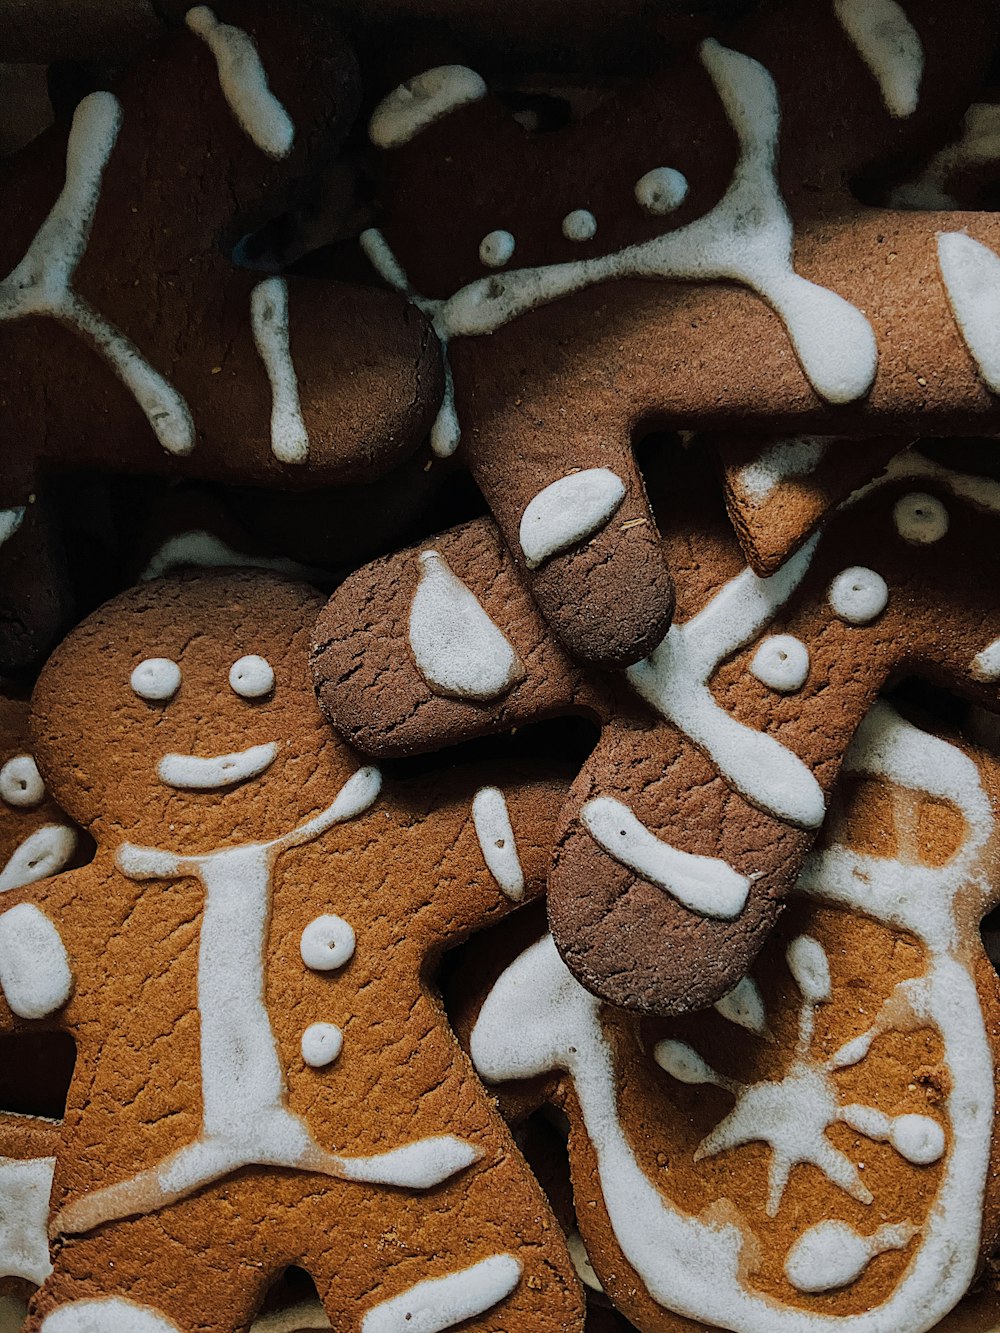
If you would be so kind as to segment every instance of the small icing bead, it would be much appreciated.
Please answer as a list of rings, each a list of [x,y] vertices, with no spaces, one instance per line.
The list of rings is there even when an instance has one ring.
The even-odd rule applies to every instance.
[[[509,231],[498,229],[489,233],[482,239],[479,249],[479,256],[482,263],[489,267],[501,267],[509,262],[515,250],[515,239]]]
[[[267,695],[274,687],[274,671],[266,659],[257,655],[247,655],[237,660],[230,669],[229,682],[233,690],[243,698],[254,699]]]
[[[315,1023],[305,1030],[301,1039],[301,1050],[303,1059],[311,1068],[324,1068],[336,1061],[341,1052],[343,1044],[343,1034],[340,1028],[331,1023]]]
[[[131,687],[138,696],[148,701],[162,702],[171,699],[181,684],[181,672],[178,664],[167,658],[150,658],[143,661],[132,672],[130,678]]]
[[[688,191],[688,183],[686,177],[674,168],[660,167],[652,170],[639,179],[635,187],[635,199],[648,212],[654,215],[664,215],[677,209],[684,200]]]
[[[300,949],[303,962],[310,968],[317,971],[332,971],[344,966],[355,953],[355,932],[348,922],[335,914],[326,914],[316,918],[303,930]]]
[[[562,221],[562,234],[568,240],[575,242],[586,242],[593,238],[597,230],[597,219],[591,211],[584,209],[576,209],[567,214]]]

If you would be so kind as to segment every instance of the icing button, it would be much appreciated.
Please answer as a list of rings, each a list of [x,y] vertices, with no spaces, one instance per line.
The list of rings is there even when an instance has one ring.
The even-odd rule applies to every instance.
[[[303,1032],[301,1040],[301,1051],[303,1059],[307,1065],[313,1068],[324,1068],[335,1062],[341,1053],[343,1042],[343,1034],[340,1028],[333,1024],[320,1022],[313,1024]]]
[[[333,971],[345,965],[355,953],[355,932],[348,922],[333,913],[316,917],[302,932],[300,948],[301,956],[306,966],[315,971]]]

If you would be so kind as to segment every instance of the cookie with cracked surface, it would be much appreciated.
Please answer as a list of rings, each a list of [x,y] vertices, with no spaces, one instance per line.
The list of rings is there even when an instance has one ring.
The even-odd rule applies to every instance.
[[[818,1333],[835,1325],[850,1331],[976,1327],[957,1306],[996,1243],[998,1226],[995,1116],[1000,1028],[1000,987],[979,940],[978,921],[996,902],[1000,773],[996,758],[922,730],[879,702],[858,730],[821,845],[806,861],[791,905],[752,971],[710,1010],[672,1020],[640,1018],[602,1004],[574,981],[547,935],[518,955],[490,990],[472,1030],[471,1049],[478,1071],[495,1083],[527,1077],[570,1118],[569,1146],[578,1220],[596,1273],[616,1303],[644,1333],[674,1333],[708,1326],[746,1333]]]
[[[601,726],[601,737],[574,784],[563,818],[549,880],[548,915],[559,950],[582,984],[614,1003],[665,1014],[713,1004],[743,976],[773,927],[824,816],[826,802],[850,738],[886,682],[902,674],[922,674],[996,711],[1000,653],[1000,569],[996,569],[1000,484],[948,469],[916,455],[851,497],[803,547],[767,579],[748,568],[725,516],[708,460],[700,450],[679,450],[650,481],[661,522],[665,552],[678,574],[678,619],[651,655],[624,673],[598,673],[571,660],[538,614],[495,527],[484,519],[358,571],[334,592],[314,630],[313,667],[321,705],[344,738],[373,756],[432,749],[562,712],[584,712]]]
[[[51,657],[34,691],[32,726],[39,766],[52,793],[96,839],[92,864],[6,895],[0,913],[0,1033],[45,1022],[74,1036],[79,1052],[58,1137],[48,1228],[52,1269],[32,1301],[27,1330],[246,1333],[274,1277],[293,1263],[310,1272],[333,1329],[379,1333],[418,1327],[433,1311],[439,1327],[560,1333],[583,1326],[582,1298],[558,1225],[449,1027],[428,975],[442,950],[540,892],[567,780],[550,766],[498,762],[383,781],[331,734],[309,686],[307,655],[310,626],[323,599],[307,586],[257,572],[156,579],[120,596],[83,622]]]

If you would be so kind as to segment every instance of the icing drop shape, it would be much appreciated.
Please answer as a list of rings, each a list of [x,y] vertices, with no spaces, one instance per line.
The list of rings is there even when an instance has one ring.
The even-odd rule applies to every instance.
[[[485,862],[494,879],[507,897],[514,901],[520,900],[524,891],[524,877],[506,802],[502,792],[497,787],[483,787],[476,792],[472,804],[473,823]]]
[[[45,1018],[60,1009],[68,1001],[72,988],[73,980],[66,951],[55,925],[33,904],[21,903],[0,915],[0,985],[12,1013],[27,1020]]]
[[[0,799],[8,805],[17,808],[31,808],[39,804],[45,797],[45,786],[33,757],[26,753],[11,757],[0,769]]]
[[[561,228],[563,237],[571,242],[580,243],[593,239],[597,231],[597,221],[595,215],[588,209],[576,209],[566,214],[562,221]]]
[[[12,508],[0,509],[0,546],[14,536],[19,529],[25,516],[26,506],[17,506]]]
[[[360,1333],[442,1333],[490,1309],[510,1294],[518,1284],[522,1270],[521,1262],[511,1254],[495,1254],[467,1268],[444,1276],[420,1282],[408,1290],[373,1307],[362,1320]]]
[[[49,1199],[55,1164],[55,1158],[39,1158],[22,1160],[0,1157],[0,1279],[7,1277],[19,1278],[39,1286],[51,1273],[47,1228]]]
[[[785,1273],[790,1283],[799,1291],[809,1293],[829,1291],[848,1285],[858,1279],[872,1260],[879,1254],[904,1247],[916,1232],[916,1228],[905,1224],[883,1226],[871,1236],[862,1236],[844,1221],[825,1221],[811,1227],[796,1240],[786,1259]]]
[[[235,119],[256,147],[272,158],[281,159],[289,154],[294,143],[295,128],[287,111],[271,90],[256,47],[250,35],[238,27],[221,22],[208,6],[198,6],[187,11],[185,21],[189,30],[205,41],[216,61],[221,89]]]
[[[762,1036],[767,1035],[768,1030],[763,999],[759,987],[748,975],[741,979],[733,989],[716,1002],[713,1007],[719,1014],[730,1022]]]
[[[479,256],[482,263],[488,267],[501,267],[508,263],[515,251],[515,237],[508,231],[499,229],[490,232],[482,240],[479,247]]]
[[[485,97],[487,92],[486,84],[475,71],[463,65],[442,65],[428,70],[399,85],[378,104],[370,119],[368,129],[370,141],[378,148],[385,149],[398,147],[409,142],[424,129],[453,111]]]
[[[653,1056],[657,1064],[666,1072],[679,1081],[689,1085],[720,1084],[720,1077],[690,1045],[675,1039],[661,1039],[654,1047]]]
[[[943,538],[949,528],[949,514],[943,503],[935,496],[925,493],[916,492],[905,495],[898,500],[892,510],[897,533],[907,542],[917,545],[933,544]]]
[[[65,867],[76,850],[78,837],[74,829],[65,825],[48,824],[37,829],[17,846],[0,873],[0,893],[24,886],[58,873]]]
[[[523,512],[519,529],[519,539],[528,569],[535,569],[550,557],[581,542],[605,526],[620,506],[625,496],[625,485],[615,473],[604,467],[577,472],[556,480],[535,495]]]
[[[243,751],[217,756],[203,757],[187,754],[169,753],[157,765],[157,776],[167,785],[184,790],[214,791],[236,785],[258,777],[270,767],[278,753],[278,743],[271,742],[250,747]]]
[[[593,838],[612,858],[668,892],[692,912],[718,919],[731,919],[739,915],[745,905],[751,881],[718,858],[696,855],[677,849],[659,839],[644,826],[626,805],[611,797],[597,797],[585,803],[580,812],[581,820]]]
[[[739,474],[740,483],[756,501],[763,502],[788,478],[809,475],[823,458],[831,442],[831,437],[807,437],[799,437],[774,442],[755,460],[741,468]]]
[[[273,669],[268,661],[261,656],[252,654],[241,657],[231,667],[228,678],[231,687],[238,696],[248,699],[257,699],[266,696],[273,690],[275,678]]]
[[[483,608],[473,592],[452,572],[444,557],[434,550],[420,552],[420,579],[411,604],[409,620],[409,643],[418,669],[433,691],[446,696],[483,701],[498,698],[524,677],[524,668],[511,643]]]
[[[173,697],[179,688],[181,681],[181,671],[179,665],[170,659],[160,658],[149,658],[136,665],[130,676],[130,685],[134,693],[142,699],[153,702],[164,702]]]
[[[304,1032],[301,1039],[301,1052],[304,1062],[312,1068],[326,1068],[337,1060],[343,1048],[343,1034],[340,1028],[333,1024],[320,1022],[310,1025]]]
[[[1000,639],[997,639],[976,655],[971,665],[971,674],[975,679],[986,682],[991,682],[1000,679]]]
[[[960,332],[984,382],[993,393],[1000,394],[1000,258],[989,248],[962,232],[939,233],[937,241],[938,261],[950,305]]]
[[[897,0],[834,0],[834,9],[836,16],[878,85],[885,105],[894,118],[904,118],[913,114],[917,107],[924,64],[924,50],[920,37]]]
[[[864,625],[873,621],[884,611],[888,601],[888,587],[885,581],[877,572],[865,567],[849,567],[836,576],[828,589],[828,600],[832,609],[839,618],[852,625]]]
[[[812,1005],[828,1002],[831,997],[831,980],[828,960],[824,949],[816,940],[808,936],[799,936],[788,945],[786,956],[789,968],[801,994],[806,1002]]]
[[[20,263],[0,284],[0,321],[40,315],[51,316],[74,330],[100,354],[133,395],[164,451],[181,457],[190,453],[195,445],[195,430],[185,399],[145,360],[137,347],[72,289],[72,280],[87,247],[100,196],[103,174],[113,151],[122,122],[122,106],[110,92],[95,92],[82,99],[75,111],[67,145],[65,182],[60,194]]]
[[[315,971],[326,972],[340,969],[353,957],[356,945],[355,932],[348,922],[336,914],[325,914],[316,918],[303,930],[300,945],[301,957],[306,966]]]
[[[309,450],[309,436],[302,416],[297,377],[291,353],[288,291],[286,279],[273,275],[257,284],[251,295],[251,322],[255,346],[267,372],[272,394],[272,405],[270,426],[272,454],[282,463],[299,464],[307,461]]]
[[[682,204],[688,193],[688,181],[681,171],[668,167],[658,167],[648,172],[637,181],[634,191],[636,201],[649,213],[655,216],[670,214]]]
[[[180,1327],[160,1312],[125,1299],[114,1297],[98,1297],[73,1302],[59,1307],[46,1316],[41,1326],[41,1333],[131,1333],[181,1333]]]
[[[802,641],[791,635],[768,636],[759,646],[750,664],[750,672],[764,684],[780,693],[794,693],[800,689],[807,678],[810,665],[809,650]]]

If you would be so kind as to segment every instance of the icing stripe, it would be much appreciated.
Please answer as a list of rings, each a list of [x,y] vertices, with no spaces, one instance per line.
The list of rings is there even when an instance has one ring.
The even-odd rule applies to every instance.
[[[469,1267],[441,1278],[429,1279],[374,1307],[365,1315],[361,1327],[362,1333],[441,1333],[490,1309],[511,1294],[521,1278],[522,1264],[510,1254],[496,1254]]]
[[[506,802],[502,792],[496,787],[484,787],[476,792],[472,805],[473,822],[484,860],[494,879],[507,897],[514,901],[520,900],[524,892],[524,875],[519,859],[513,830]]]
[[[251,37],[238,27],[220,22],[208,6],[198,6],[189,10],[185,20],[189,29],[206,43],[216,60],[221,89],[234,117],[252,142],[268,156],[280,159],[290,154],[296,130],[287,111],[271,90],[256,47]]]
[[[51,1274],[47,1228],[49,1200],[55,1164],[55,1158],[19,1160],[0,1157],[0,1278],[10,1277],[23,1279],[38,1286]]]
[[[939,263],[947,294],[957,325],[985,383],[992,392],[1000,395],[1000,258],[992,250],[962,232],[939,233],[937,243]]]
[[[287,280],[280,277],[270,277],[259,283],[251,293],[251,319],[255,345],[268,374],[272,393],[271,430],[271,446],[273,454],[281,462],[291,464],[306,462],[309,450],[309,436],[302,417],[296,372],[291,355]]]
[[[623,803],[608,797],[598,797],[587,802],[581,809],[581,820],[597,843],[617,861],[670,893],[692,911],[711,918],[731,919],[739,915],[745,905],[751,881],[718,858],[690,854],[669,845],[652,834]]]
[[[386,149],[398,147],[409,142],[430,125],[454,111],[486,96],[487,88],[482,78],[470,68],[460,65],[443,65],[425,71],[397,87],[383,98],[371,116],[368,129],[370,140],[377,148]]]
[[[24,886],[58,873],[65,867],[76,849],[78,838],[75,830],[67,826],[48,824],[36,830],[17,846],[0,873],[0,893]]]
[[[159,1311],[132,1301],[115,1297],[97,1297],[77,1301],[61,1306],[45,1317],[41,1326],[41,1333],[100,1333],[182,1333],[180,1326],[174,1323]]]
[[[833,0],[836,16],[878,85],[885,105],[894,118],[904,118],[913,114],[917,107],[924,64],[924,50],[920,37],[901,6],[894,0]]]

